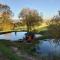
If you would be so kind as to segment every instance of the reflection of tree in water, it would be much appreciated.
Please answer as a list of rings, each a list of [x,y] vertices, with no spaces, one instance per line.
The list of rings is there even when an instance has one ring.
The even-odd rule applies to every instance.
[[[59,47],[60,49],[60,40],[52,39],[54,40],[50,41],[50,47],[54,47],[52,48],[54,49],[52,53],[49,53],[49,57],[51,58],[51,60],[55,59],[53,60],[58,60],[59,59],[60,60],[60,54],[59,49],[60,51]],[[59,52],[59,53],[58,54],[58,52]]]
[[[47,57],[46,55],[44,55],[44,52],[42,57],[42,52],[40,50],[42,46],[42,44],[44,44],[43,42],[46,42],[46,41],[42,41],[42,42],[40,42],[39,44],[37,44],[36,49],[37,49],[37,54],[38,54],[38,56],[41,56],[41,58],[42,60],[46,60],[47,59],[47,60],[53,60],[54,59],[55,60],[55,58],[56,58],[56,60],[58,60],[60,58],[59,56],[60,56],[60,53],[59,50],[60,50],[60,47],[59,46],[60,46],[60,42],[58,41],[57,42],[55,40],[48,40],[48,42],[47,43],[50,43],[48,44],[49,45],[49,51]],[[45,47],[43,51],[46,49]],[[46,45],[43,45],[47,47]],[[41,47],[40,46],[41,46]],[[58,52],[59,52],[59,53]],[[55,57],[56,56],[56,57]]]
[[[15,32],[15,36],[17,33],[18,32]]]
[[[54,42],[56,46],[60,46],[60,40],[55,40],[57,39],[53,40],[53,44]]]

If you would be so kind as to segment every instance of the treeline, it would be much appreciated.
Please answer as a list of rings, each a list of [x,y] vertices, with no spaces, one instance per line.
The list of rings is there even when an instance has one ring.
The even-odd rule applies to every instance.
[[[19,13],[18,17],[20,21],[16,23],[13,23],[12,17],[13,18],[13,15],[15,15],[13,13],[9,6],[0,4],[0,25],[1,27],[0,27],[0,30],[4,30],[5,29],[5,30],[7,29],[10,30],[11,29],[11,30],[14,30],[17,26],[25,26],[27,28],[27,31],[31,31],[31,30],[34,30],[35,27],[41,24],[42,21],[43,20],[42,17],[39,15],[39,13],[37,12],[37,10],[31,9],[30,8],[25,8],[21,10],[21,12]],[[6,27],[8,27],[6,28]],[[9,26],[8,26],[9,25]],[[9,28],[9,29],[8,29]]]

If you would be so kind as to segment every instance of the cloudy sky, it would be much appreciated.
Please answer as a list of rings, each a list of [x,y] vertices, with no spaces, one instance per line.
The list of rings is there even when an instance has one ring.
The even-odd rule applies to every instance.
[[[6,5],[10,6],[11,9],[15,15],[15,17],[17,17],[22,8],[27,8],[38,9],[36,10],[40,13],[41,12],[44,17],[44,18],[54,16],[52,15],[56,15],[58,10],[60,10],[60,0],[0,0],[0,3],[4,4],[8,4]]]

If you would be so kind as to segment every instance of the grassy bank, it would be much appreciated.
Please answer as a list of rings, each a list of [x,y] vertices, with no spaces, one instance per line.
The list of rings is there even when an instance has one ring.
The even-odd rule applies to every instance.
[[[13,46],[10,44],[13,44],[9,41],[2,41],[1,39],[0,44],[0,52],[5,56],[7,56],[5,57],[9,59],[7,60],[26,60],[22,57],[19,57],[15,54],[13,53],[10,47],[10,45]],[[5,58],[5,60],[6,60],[6,59]]]
[[[10,60],[29,60],[31,55],[31,57],[33,57],[37,56],[36,55],[35,51],[36,53],[36,51],[34,47],[37,42],[35,41],[33,41],[30,43],[17,41],[12,42],[14,41],[4,40],[0,40],[0,53],[1,51],[3,55],[4,53],[4,57],[5,56]],[[11,47],[15,47],[18,48],[18,52],[22,54],[23,56],[19,56],[15,53],[12,51]],[[26,53],[27,55],[27,57],[25,57]]]

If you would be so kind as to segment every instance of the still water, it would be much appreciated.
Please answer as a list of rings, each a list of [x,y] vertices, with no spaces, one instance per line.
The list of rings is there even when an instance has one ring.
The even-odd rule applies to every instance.
[[[39,45],[38,43],[36,49],[38,54],[48,56],[49,55],[50,56],[57,55],[55,56],[60,56],[60,41],[59,43],[54,41],[53,39],[49,40],[51,39],[45,39],[47,40],[39,41]]]
[[[59,43],[53,42],[55,41],[51,39],[47,39],[42,41],[41,39],[39,42],[36,46],[36,50],[38,54],[47,56],[50,55],[56,55],[60,56],[60,41]],[[11,32],[13,33],[9,33],[0,35],[0,39],[13,40],[11,41],[16,40],[23,39],[25,37],[25,33],[28,33],[26,32],[17,32],[15,35],[15,32]]]
[[[9,33],[0,35],[0,39],[13,40],[11,41],[15,40],[13,41],[17,40],[22,39],[25,37],[25,33],[28,33],[26,32],[15,32],[17,33],[13,32],[11,33]]]

